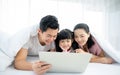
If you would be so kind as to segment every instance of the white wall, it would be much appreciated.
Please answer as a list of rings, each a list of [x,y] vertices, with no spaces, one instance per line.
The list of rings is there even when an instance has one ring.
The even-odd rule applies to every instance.
[[[120,51],[120,34],[119,36],[120,30],[120,10],[118,10],[114,12],[110,12],[109,14],[109,18],[108,21],[109,19],[108,26],[109,24],[108,29],[108,34],[109,40],[114,47],[118,50]]]
[[[66,1],[48,0],[15,0],[0,0],[0,10],[2,11],[0,15],[1,15],[0,20],[1,18],[0,27],[1,25],[0,30],[1,30],[8,33],[12,35],[21,29],[25,27],[33,25],[37,23],[39,23],[40,19],[44,16],[49,14],[54,15],[59,18],[58,19],[60,24],[60,29],[67,28],[73,30],[73,27],[78,23],[83,22],[87,23],[90,27],[90,29],[98,34],[102,35],[103,36],[105,34],[101,33],[105,30],[101,27],[104,25],[104,12],[102,11],[93,11],[92,6],[91,8],[92,10],[89,9],[89,5],[87,4],[85,5],[79,2],[70,1]]]
[[[90,28],[90,30],[101,36],[103,38],[108,38],[111,43],[111,44],[115,46],[115,48],[120,49],[120,39],[119,41],[120,35],[119,37],[118,32],[120,32],[119,28],[120,28],[120,7],[119,5],[120,1],[118,0],[106,0],[108,1],[102,0],[69,0],[47,0],[0,0],[0,31],[6,32],[7,33],[11,35],[15,34],[18,31],[25,27],[27,27],[35,24],[40,22],[41,18],[46,15],[51,14],[49,15],[54,15],[58,18],[60,25],[60,30],[64,28],[68,28],[72,30],[73,30],[73,27],[78,23],[83,22],[88,24]]]
[[[9,34],[12,35],[23,28],[24,27],[26,27],[29,23],[29,15],[30,17],[29,12],[29,0],[0,0],[0,12],[1,10],[0,15],[0,30]]]

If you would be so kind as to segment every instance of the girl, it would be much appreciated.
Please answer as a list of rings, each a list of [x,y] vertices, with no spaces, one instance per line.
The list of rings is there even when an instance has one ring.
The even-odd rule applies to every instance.
[[[59,32],[55,41],[56,48],[56,52],[72,52],[71,46],[72,46],[73,39],[73,35],[72,31],[71,31],[68,29],[64,29]]]

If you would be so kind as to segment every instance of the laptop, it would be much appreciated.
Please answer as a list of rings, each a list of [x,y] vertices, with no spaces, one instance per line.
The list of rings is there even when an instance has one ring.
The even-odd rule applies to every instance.
[[[39,57],[40,61],[44,61],[47,62],[47,63],[52,65],[51,69],[47,72],[52,72],[67,73],[71,73],[69,72],[73,73],[77,73],[84,72],[86,70],[87,66],[88,65],[92,55],[88,53],[72,53],[58,52],[39,52]]]

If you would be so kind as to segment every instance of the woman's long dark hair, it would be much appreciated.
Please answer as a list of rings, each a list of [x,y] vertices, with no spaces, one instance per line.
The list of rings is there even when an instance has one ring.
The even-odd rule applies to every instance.
[[[84,23],[80,23],[76,25],[73,30],[74,31],[78,29],[84,29],[86,32],[87,33],[91,32],[90,31],[88,25]],[[87,44],[86,42],[88,49],[92,47],[93,44],[94,46],[94,41],[92,39],[92,35],[90,33],[90,37],[88,39]],[[78,44],[74,39],[72,46],[74,50],[79,48]]]
[[[56,51],[58,52],[62,52],[63,51],[59,46],[59,44],[60,40],[69,39],[73,40],[73,32],[71,30],[67,29],[64,29],[59,32],[55,41]]]

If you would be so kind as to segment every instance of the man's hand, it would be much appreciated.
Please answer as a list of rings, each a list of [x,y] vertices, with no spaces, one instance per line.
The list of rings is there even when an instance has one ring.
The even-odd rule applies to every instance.
[[[33,63],[32,67],[34,72],[38,75],[42,75],[48,71],[51,67],[51,65],[50,64],[46,64],[45,62],[40,61],[38,62]]]

